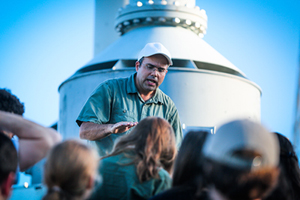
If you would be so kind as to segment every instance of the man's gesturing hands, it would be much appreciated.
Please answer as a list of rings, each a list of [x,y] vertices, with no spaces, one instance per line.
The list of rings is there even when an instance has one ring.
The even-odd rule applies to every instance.
[[[117,123],[112,125],[111,128],[111,133],[116,134],[122,133],[127,131],[131,128],[137,125],[139,123],[137,122],[119,122]]]

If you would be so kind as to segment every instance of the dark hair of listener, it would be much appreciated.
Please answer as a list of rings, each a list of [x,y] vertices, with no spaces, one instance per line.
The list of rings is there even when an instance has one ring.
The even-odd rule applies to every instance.
[[[279,173],[279,169],[272,167],[267,167],[253,171],[244,170],[228,166],[212,160],[208,158],[205,158],[205,164],[203,165],[204,175],[208,182],[208,185],[212,184],[219,191],[227,198],[231,200],[248,200],[259,199],[266,196],[276,186]]]
[[[47,157],[47,160],[44,167],[44,181],[48,188],[48,192],[43,198],[43,200],[68,200],[83,199],[86,192],[90,177],[96,174],[99,160],[98,160],[95,152],[84,144],[81,143],[75,140],[67,140],[61,143],[60,143],[52,148]]]
[[[279,141],[280,147],[280,170],[281,168],[278,184],[274,191],[265,199],[268,200],[281,199],[290,200],[299,200],[300,198],[300,171],[297,157],[293,147],[290,141],[284,136],[279,133],[275,133],[277,136]]]
[[[16,172],[18,160],[17,156],[17,152],[12,142],[5,134],[0,131],[0,183],[1,185],[3,181],[6,180],[10,172]]]
[[[4,89],[0,89],[0,110],[3,111],[9,112],[20,115],[23,115],[24,111],[24,104],[20,102],[20,101],[15,95],[11,94],[10,90]]]
[[[177,152],[175,142],[175,138],[172,126],[164,119],[157,117],[147,117],[139,122],[133,130],[128,134],[120,138],[120,139],[116,144],[112,153],[105,157],[116,155],[125,152],[132,149],[135,153],[133,158],[133,162],[137,169],[137,174],[140,181],[142,182],[158,177],[159,168],[162,167],[170,173],[172,170],[174,160]]]
[[[186,185],[194,186],[199,187],[203,186],[203,181],[201,181],[202,169],[201,170],[202,161],[201,157],[202,153],[201,153],[204,142],[208,134],[208,131],[191,131],[186,134],[183,140],[174,165],[173,180],[173,186]]]

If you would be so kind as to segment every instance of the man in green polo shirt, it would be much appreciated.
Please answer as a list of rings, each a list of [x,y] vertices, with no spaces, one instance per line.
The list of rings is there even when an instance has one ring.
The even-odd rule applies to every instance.
[[[157,116],[166,119],[173,127],[176,139],[177,146],[180,145],[182,138],[182,130],[178,112],[173,101],[158,88],[163,81],[170,65],[173,65],[169,51],[161,43],[148,43],[139,54],[138,60],[135,64],[136,69],[136,73],[127,78],[112,79],[104,82],[96,88],[85,104],[76,121],[80,128],[80,138],[95,142],[100,156],[104,156],[111,152],[116,139],[125,134],[142,119],[149,116]]]

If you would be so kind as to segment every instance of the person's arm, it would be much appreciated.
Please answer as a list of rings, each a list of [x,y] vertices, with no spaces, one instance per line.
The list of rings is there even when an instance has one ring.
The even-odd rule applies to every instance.
[[[137,125],[137,122],[121,122],[114,124],[98,124],[91,122],[83,122],[80,126],[79,134],[81,139],[92,140],[90,141],[98,140],[102,139],[112,134],[117,134],[122,133],[127,131],[134,126]]]
[[[10,132],[17,136],[19,139],[19,160],[20,170],[23,171],[32,166],[40,160],[45,157],[49,149],[57,143],[61,141],[61,137],[59,133],[57,133],[54,129],[45,127],[28,120],[27,120],[22,117],[18,115],[6,112],[0,111],[0,129],[5,131]]]

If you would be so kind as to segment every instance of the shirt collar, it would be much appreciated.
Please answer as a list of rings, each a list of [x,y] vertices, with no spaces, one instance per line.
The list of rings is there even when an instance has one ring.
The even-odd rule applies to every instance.
[[[152,102],[157,104],[159,103],[164,104],[162,92],[159,88],[157,88],[154,96],[150,99],[147,101],[150,103]]]
[[[128,95],[130,93],[138,93],[137,89],[135,85],[135,81],[134,78],[136,75],[136,73],[132,74],[129,78],[128,83],[127,81],[127,85],[126,89],[127,87],[127,91]]]
[[[138,91],[135,85],[135,79],[136,73],[132,74],[129,78],[129,80],[127,84],[127,92],[128,94],[133,93],[138,93]],[[159,88],[157,88],[155,94],[152,98],[147,101],[147,103],[154,103],[158,104],[159,103],[164,104],[162,92]]]

